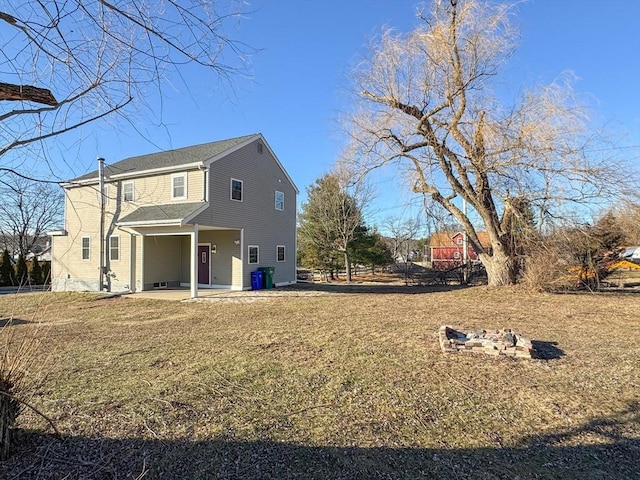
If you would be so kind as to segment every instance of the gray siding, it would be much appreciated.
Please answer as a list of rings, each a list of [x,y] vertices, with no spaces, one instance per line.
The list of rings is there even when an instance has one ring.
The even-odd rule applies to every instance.
[[[230,229],[244,229],[243,256],[243,286],[250,287],[250,272],[261,266],[271,266],[275,268],[274,279],[275,284],[294,282],[296,278],[295,266],[296,198],[295,186],[290,183],[287,176],[265,145],[259,153],[257,140],[213,163],[210,168],[209,179],[209,208],[190,222]],[[230,187],[231,177],[243,181],[243,202],[230,200]],[[259,264],[248,264],[247,245],[259,245]],[[275,210],[275,191],[284,192],[284,211]],[[276,262],[276,245],[284,245],[286,250],[286,262]]]

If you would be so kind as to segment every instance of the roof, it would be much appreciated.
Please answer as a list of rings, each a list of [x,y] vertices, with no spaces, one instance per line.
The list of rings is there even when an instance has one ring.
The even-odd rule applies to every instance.
[[[457,247],[459,246],[454,240],[455,237],[462,234],[464,232],[436,232],[430,237],[429,246],[434,248],[443,247]],[[482,245],[487,247],[491,245],[488,233],[482,231],[477,233],[478,239]]]
[[[132,157],[125,159],[110,165],[105,165],[105,176],[108,177],[132,175],[152,170],[167,169],[197,163],[202,163],[220,154],[255,138],[259,138],[261,134],[254,134],[208,143],[149,154]],[[69,183],[82,182],[93,180],[98,181],[98,169],[69,181]]]
[[[138,208],[118,221],[117,226],[129,226],[133,227],[138,226],[165,225],[183,225],[209,205],[205,202],[196,202],[194,203],[177,203],[143,206]]]
[[[640,247],[633,246],[631,247],[626,247],[626,248],[622,254],[623,259],[624,258],[640,258]]]

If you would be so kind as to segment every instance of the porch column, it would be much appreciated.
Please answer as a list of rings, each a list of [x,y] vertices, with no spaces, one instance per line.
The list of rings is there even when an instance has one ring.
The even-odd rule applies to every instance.
[[[194,224],[194,230],[191,234],[191,261],[190,276],[191,294],[191,298],[198,298],[198,224]]]

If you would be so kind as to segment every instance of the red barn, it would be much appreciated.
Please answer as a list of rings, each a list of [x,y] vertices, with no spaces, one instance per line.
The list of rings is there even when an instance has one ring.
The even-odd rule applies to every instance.
[[[462,264],[464,260],[464,236],[463,232],[437,232],[431,236],[429,244],[431,256],[432,268],[438,270],[444,270],[458,266]],[[478,232],[478,237],[481,243],[486,249],[490,249],[490,242],[487,232]],[[472,246],[467,242],[467,259],[470,261],[478,261],[478,256]]]

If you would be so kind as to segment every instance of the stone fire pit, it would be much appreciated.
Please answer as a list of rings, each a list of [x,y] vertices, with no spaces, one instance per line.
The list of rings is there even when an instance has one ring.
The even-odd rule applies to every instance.
[[[466,331],[460,328],[455,328],[451,326],[444,325],[439,328],[439,341],[441,349],[444,353],[464,352],[497,356],[502,355],[518,358],[532,358],[533,348],[531,341],[514,332],[510,329],[492,330]]]

